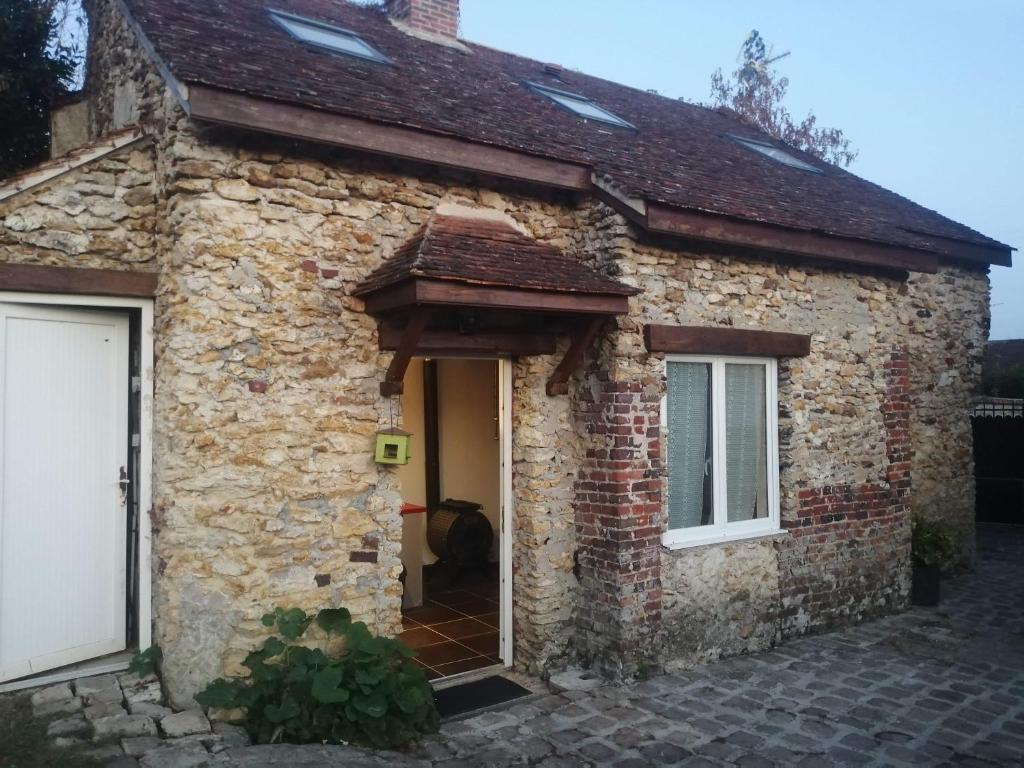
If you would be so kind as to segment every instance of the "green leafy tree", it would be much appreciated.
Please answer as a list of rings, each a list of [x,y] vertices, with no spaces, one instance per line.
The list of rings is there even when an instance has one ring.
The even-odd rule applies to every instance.
[[[0,116],[0,179],[9,176],[46,159],[48,155],[50,136],[49,116],[53,101],[73,88],[81,55],[80,35],[81,13],[74,0],[0,0]]]
[[[1024,398],[1024,365],[1013,365],[1008,367],[983,372],[982,393],[988,396],[1010,398]]]
[[[775,56],[758,31],[754,29],[745,41],[741,50],[741,64],[728,79],[719,68],[711,77],[712,106],[730,108],[751,123],[770,135],[825,161],[846,167],[854,161],[858,154],[841,129],[818,127],[816,116],[811,112],[801,121],[795,121],[783,103],[790,84],[788,78],[779,74],[772,64],[789,54]]]

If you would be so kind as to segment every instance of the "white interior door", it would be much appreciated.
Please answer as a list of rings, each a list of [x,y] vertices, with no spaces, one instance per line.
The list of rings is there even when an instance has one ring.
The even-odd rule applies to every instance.
[[[128,442],[129,333],[127,316],[112,312],[0,303],[0,670],[0,682],[123,650],[126,646],[126,512],[119,481],[120,468],[127,468]]]

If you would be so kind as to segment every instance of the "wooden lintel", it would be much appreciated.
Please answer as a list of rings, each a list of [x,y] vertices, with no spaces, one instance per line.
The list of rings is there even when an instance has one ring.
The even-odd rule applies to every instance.
[[[645,343],[648,351],[687,354],[706,354],[775,357],[801,357],[809,355],[811,335],[791,333],[719,327],[655,325],[646,325],[644,331]]]
[[[573,372],[582,364],[585,353],[590,348],[598,334],[606,318],[600,317],[591,317],[576,332],[573,336],[569,347],[566,353],[547,382],[546,391],[549,396],[568,394],[568,381]]]
[[[464,334],[453,331],[440,331],[426,330],[421,334],[416,350],[418,354],[498,354],[518,356],[553,354],[557,348],[555,335],[527,333],[496,333],[486,332],[470,334]],[[397,350],[405,331],[395,326],[382,324],[379,329],[379,346],[381,350]]]
[[[569,190],[585,191],[591,189],[591,170],[586,166],[478,143],[455,137],[366,120],[192,84],[189,88],[189,103],[192,118],[219,124],[312,141],[404,159]]]
[[[363,300],[365,309],[368,314],[375,316],[382,315],[394,310],[409,308],[416,305],[416,286],[415,281],[407,281],[403,283],[391,286],[362,295],[358,294],[352,294]]]
[[[151,298],[156,294],[158,279],[157,273],[146,272],[20,264],[0,264],[0,290],[11,291],[116,297]]]
[[[402,334],[400,341],[380,387],[380,394],[386,397],[403,394],[404,389],[404,377],[410,361],[417,348],[420,337],[429,319],[429,311],[423,308],[419,308],[410,315],[408,323]]]
[[[415,306],[453,306],[555,313],[615,315],[629,313],[628,296],[617,294],[596,294],[577,292],[559,292],[480,285],[441,280],[414,279],[361,296],[367,313],[378,316],[393,310]]]

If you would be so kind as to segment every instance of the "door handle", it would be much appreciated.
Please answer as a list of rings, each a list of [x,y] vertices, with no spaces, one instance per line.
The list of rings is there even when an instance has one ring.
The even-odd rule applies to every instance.
[[[121,466],[119,470],[119,482],[120,502],[121,506],[125,506],[127,501],[128,489],[130,483],[125,466]]]

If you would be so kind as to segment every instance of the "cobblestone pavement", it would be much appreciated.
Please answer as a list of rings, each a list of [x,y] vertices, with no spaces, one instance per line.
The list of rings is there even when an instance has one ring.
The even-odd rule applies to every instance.
[[[947,584],[940,609],[919,609],[835,633],[803,639],[759,655],[729,659],[693,670],[627,685],[536,696],[513,705],[445,724],[440,735],[425,741],[408,754],[370,754],[338,747],[228,747],[193,735],[194,743],[148,751],[136,761],[141,768],[270,768],[327,766],[416,768],[480,766],[685,766],[1024,766],[1024,531],[1002,528],[980,530],[978,571]],[[117,766],[136,765],[135,758],[121,758]]]
[[[947,584],[940,609],[919,609],[838,632],[794,641],[764,654],[730,659],[693,670],[622,687],[605,687],[593,692],[553,695],[445,726],[443,741],[428,742],[419,752],[443,766],[538,764],[542,766],[608,765],[626,767],[660,765],[715,766],[949,765],[958,766],[1024,765],[1024,531],[1005,528],[980,530],[978,571]]]

